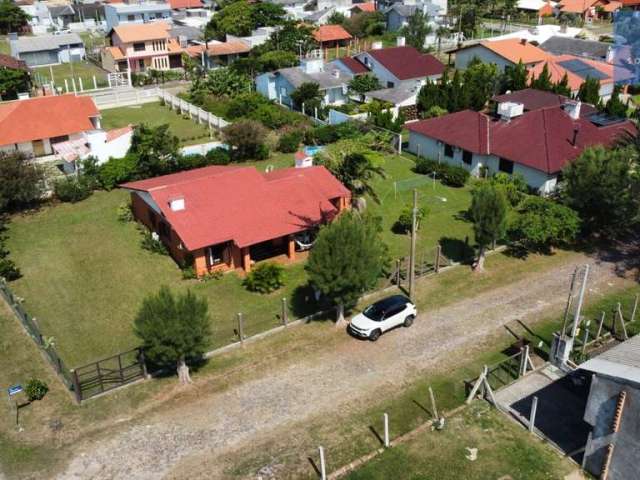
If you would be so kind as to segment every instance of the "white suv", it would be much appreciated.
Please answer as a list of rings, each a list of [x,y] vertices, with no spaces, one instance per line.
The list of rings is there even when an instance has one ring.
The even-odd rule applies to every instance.
[[[406,297],[401,295],[395,295],[379,301],[365,308],[363,312],[355,316],[351,321],[348,328],[349,332],[357,337],[366,338],[372,341],[376,341],[382,333],[386,331],[401,325],[407,327],[411,326],[417,314],[416,306]]]

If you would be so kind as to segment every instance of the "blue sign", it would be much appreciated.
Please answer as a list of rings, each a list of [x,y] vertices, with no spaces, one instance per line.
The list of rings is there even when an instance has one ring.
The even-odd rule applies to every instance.
[[[17,394],[23,391],[23,388],[20,384],[11,386],[7,389],[9,397]]]

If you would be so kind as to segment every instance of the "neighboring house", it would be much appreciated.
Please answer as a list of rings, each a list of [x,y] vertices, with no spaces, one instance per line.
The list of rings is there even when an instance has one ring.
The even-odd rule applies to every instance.
[[[35,36],[31,37],[17,37],[10,35],[10,42],[11,55],[23,61],[30,67],[82,61],[85,57],[85,48],[81,38],[75,33],[68,34]]]
[[[632,73],[622,69],[615,69],[614,65],[586,58],[577,57],[572,55],[560,55],[556,56],[549,56],[547,60],[539,63],[529,69],[529,78],[539,77],[546,65],[552,82],[555,83],[560,82],[566,73],[569,87],[573,96],[577,95],[580,87],[588,77],[597,79],[600,83],[600,98],[604,101],[608,100],[612,94],[615,82],[625,80],[632,77]]]
[[[199,277],[213,271],[228,271],[239,269],[249,272],[255,262],[269,258],[278,257],[292,261],[296,258],[296,235],[313,230],[333,218],[350,205],[350,192],[323,167],[289,168],[263,173],[252,167],[230,166],[211,166],[202,168],[125,184],[121,187],[131,192],[133,214],[136,219],[145,225],[164,243],[177,263],[183,266],[192,266]]]
[[[68,4],[64,5],[47,5],[52,23],[56,25],[61,28],[66,28],[70,23],[74,22],[75,16],[76,18],[76,13],[72,5]]]
[[[54,155],[51,159],[60,161],[65,171],[75,170],[74,161],[92,154],[102,163],[112,157],[124,156],[129,147],[131,135],[131,128],[128,133],[122,130],[107,132],[101,129],[100,114],[91,96],[66,95],[38,97],[22,100],[0,103],[0,151],[8,152],[19,151],[36,158]]]
[[[584,420],[592,427],[584,453],[583,467],[595,477],[610,480],[626,480],[638,478],[638,466],[640,457],[640,336],[635,336],[580,365],[581,369],[592,373],[590,390],[584,414]]]
[[[511,67],[517,65],[521,60],[528,68],[548,58],[548,53],[524,39],[511,38],[506,39],[493,41],[483,41],[477,44],[470,45],[460,48],[455,51],[455,67],[459,69],[465,69],[476,58],[485,63],[493,63],[497,65],[500,71],[504,71],[505,67]]]
[[[563,105],[546,107],[525,112],[523,103],[508,102],[498,103],[497,115],[493,115],[467,110],[408,124],[409,136],[409,151],[417,155],[465,168],[478,177],[483,169],[487,169],[490,175],[500,172],[511,174],[521,174],[528,185],[543,194],[548,194],[555,189],[559,174],[567,164],[581,154],[585,148],[596,145],[611,145],[625,132],[635,133],[636,129],[632,122],[626,120],[606,118],[602,115],[582,116],[581,111],[582,103],[568,100]]]
[[[491,42],[508,39],[526,40],[528,42],[538,46],[553,37],[564,37],[573,38],[580,34],[583,29],[564,25],[537,25],[526,29],[519,30],[505,34],[496,36],[487,39],[485,40]]]
[[[362,63],[356,59],[352,57],[343,57],[333,60],[330,64],[331,66],[340,70],[348,75],[355,76],[370,73],[370,70]]]
[[[331,15],[335,12],[335,8],[331,7],[323,10],[318,10],[303,18],[306,23],[318,25],[326,25]]]
[[[200,9],[204,7],[204,3],[200,0],[169,0],[169,4],[172,10],[176,10],[181,11],[179,10],[196,9]]]
[[[593,60],[606,61],[610,56],[613,47],[611,44],[597,41],[563,37],[559,36],[553,36],[538,46],[548,53],[555,55],[562,55],[566,54],[593,59]]]
[[[409,46],[398,46],[388,48],[374,49],[355,55],[354,58],[364,65],[376,76],[383,87],[390,88],[402,86],[406,88],[424,85],[426,81],[439,79],[446,68],[437,58],[429,54],[423,54],[413,47]],[[401,36],[400,41],[405,41]]]
[[[493,97],[492,100],[496,105],[502,103],[513,103],[522,104],[524,113],[531,111],[551,107],[560,107],[566,104],[569,100],[567,97],[551,92],[530,88],[525,89],[499,95]],[[592,105],[585,103],[581,103],[580,114],[581,117],[588,117],[598,112],[597,109]]]
[[[391,104],[394,120],[401,113],[406,121],[411,121],[418,118],[417,107],[417,97],[420,89],[416,87],[401,87],[384,89],[367,92],[365,95],[366,101],[377,100]]]
[[[350,15],[356,15],[360,13],[376,13],[376,6],[375,2],[367,2],[365,3],[360,3],[354,4],[350,11]]]
[[[567,14],[579,16],[584,20],[590,22],[594,19],[601,18],[611,18],[614,12],[623,7],[623,2],[614,0],[559,0],[555,10],[559,14]]]
[[[345,73],[331,64],[325,64],[322,59],[312,58],[302,59],[300,66],[281,69],[259,75],[256,79],[256,90],[267,98],[292,107],[291,93],[304,83],[317,83],[323,95],[322,100],[323,105],[340,105],[345,103],[349,100],[348,91],[348,84],[353,76]]]
[[[184,50],[177,39],[170,37],[170,25],[164,22],[158,21],[153,23],[120,25],[109,32],[112,47],[105,47],[102,51],[102,65],[105,70],[112,72],[125,72],[129,68],[134,72],[143,72],[149,69],[158,70],[166,70],[183,67],[181,56]]]
[[[210,41],[205,44],[194,45],[187,47],[186,51],[189,56],[196,59],[208,69],[212,69],[228,65],[242,56],[246,56],[250,50],[250,46],[243,42],[238,40],[231,40],[226,42],[214,41]]]
[[[122,24],[137,23],[145,23],[157,20],[171,21],[171,6],[167,3],[140,2],[142,3],[113,3],[105,5],[104,10],[108,33],[114,28]]]
[[[519,0],[516,4],[516,9],[523,12],[530,13],[535,13],[539,17],[552,16],[555,10],[557,4],[555,1],[545,0]]]
[[[226,41],[234,40],[238,40],[244,42],[252,48],[263,44],[269,39],[272,34],[281,27],[261,27],[251,32],[251,36],[241,37],[234,36],[227,34],[226,37]]]
[[[314,38],[319,44],[321,49],[334,48],[334,47],[345,46],[351,41],[352,37],[341,25],[320,25],[313,33]]]
[[[203,30],[210,20],[212,16],[212,11],[205,8],[185,8],[187,9],[174,10],[172,17],[174,23],[181,25]]]
[[[199,43],[203,37],[203,33],[200,29],[188,26],[178,25],[176,21],[170,28],[169,35],[173,38],[177,39],[181,45],[186,42],[189,45]]]
[[[400,30],[407,25],[410,17],[417,11],[418,7],[415,5],[405,5],[400,3],[396,3],[388,9],[385,13],[386,18],[387,30],[391,32],[395,32]]]

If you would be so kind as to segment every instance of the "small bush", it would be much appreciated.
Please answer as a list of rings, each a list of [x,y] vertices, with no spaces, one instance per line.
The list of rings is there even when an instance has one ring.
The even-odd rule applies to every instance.
[[[158,239],[154,237],[154,234],[141,225],[140,230],[142,234],[141,247],[146,250],[152,253],[163,255],[168,255],[168,251],[165,245]]]
[[[222,270],[218,269],[209,272],[202,277],[202,281],[218,280],[222,278],[224,276],[224,272]]]
[[[216,148],[207,152],[205,156],[205,160],[207,165],[227,165],[231,162],[230,154],[228,150],[223,148]]]
[[[125,201],[120,204],[117,209],[117,217],[119,222],[126,223],[133,221],[133,216],[132,205],[130,201]]]
[[[398,219],[395,223],[393,227],[393,231],[397,233],[407,233],[411,232],[412,224],[412,206],[406,206],[402,211]],[[420,207],[418,210],[416,218],[417,218],[417,230],[419,230],[422,222],[427,213],[427,209],[424,207]]]
[[[194,267],[192,266],[186,266],[181,269],[182,273],[182,276],[183,280],[189,280],[196,279],[197,277],[196,271]]]
[[[247,276],[244,281],[244,285],[248,290],[265,294],[270,293],[284,286],[284,269],[281,265],[270,262],[257,265]]]
[[[5,256],[2,256],[2,250],[0,250],[0,277],[2,277],[9,281],[17,280],[21,277],[21,273],[19,269],[13,261]]]
[[[89,197],[92,193],[89,183],[82,177],[66,177],[55,182],[54,189],[55,196],[61,201],[75,203]]]
[[[457,166],[447,166],[442,175],[442,182],[447,185],[453,187],[459,188],[464,186],[468,180],[470,176],[469,171],[463,167]]]
[[[45,396],[49,389],[48,385],[44,381],[37,379],[33,378],[26,383],[25,392],[29,401],[33,401],[40,400]]]
[[[131,179],[135,171],[137,164],[137,157],[128,153],[125,157],[117,159],[113,158],[101,166],[98,177],[103,188],[110,190],[114,188],[119,184],[127,181]]]
[[[287,153],[291,153],[296,152],[302,140],[303,134],[299,131],[291,131],[286,133],[285,133],[280,137],[277,148],[280,152]]]

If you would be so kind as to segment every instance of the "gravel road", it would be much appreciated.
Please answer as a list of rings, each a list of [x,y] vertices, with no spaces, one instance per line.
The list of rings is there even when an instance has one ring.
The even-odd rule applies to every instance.
[[[86,445],[71,462],[58,480],[101,479],[123,479],[134,480],[159,479],[180,470],[181,461],[197,465],[198,456],[210,459],[242,444],[251,442],[252,437],[323,412],[335,411],[336,406],[374,392],[379,388],[408,381],[420,371],[447,357],[451,352],[472,349],[475,343],[495,333],[501,326],[517,319],[533,319],[545,314],[551,309],[561,310],[567,295],[569,278],[579,259],[572,263],[566,263],[551,271],[532,274],[525,280],[420,315],[411,329],[398,329],[385,335],[375,344],[361,341],[344,342],[338,349],[309,355],[296,365],[272,371],[262,378],[251,380],[218,393],[203,391],[197,401],[186,404],[181,408],[149,415],[141,423],[123,424],[122,429],[111,436]],[[590,290],[597,291],[608,284],[617,281],[611,264],[598,262],[584,257],[582,261],[591,263]],[[211,478],[201,471],[202,478]]]

